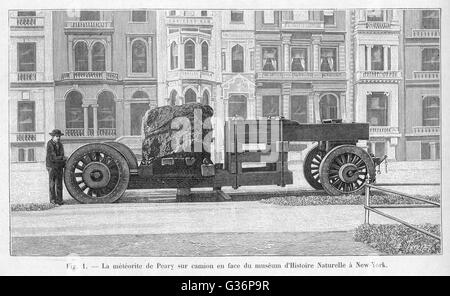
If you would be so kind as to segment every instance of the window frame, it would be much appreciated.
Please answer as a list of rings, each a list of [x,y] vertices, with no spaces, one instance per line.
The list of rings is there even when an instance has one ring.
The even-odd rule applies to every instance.
[[[438,47],[423,47],[421,51],[421,70],[424,71],[428,71],[435,72],[440,71],[440,60],[441,62],[440,55],[440,48]],[[426,64],[437,65],[437,69],[424,69],[428,67],[424,67],[424,59],[425,55],[423,54],[428,50],[433,50],[437,51],[439,57],[439,61],[434,63],[430,62],[430,61]]]
[[[440,112],[441,104],[439,95],[424,95],[422,101],[422,126],[440,126]],[[430,117],[426,117],[426,109],[430,109],[433,108],[437,109],[437,118]],[[426,106],[425,104],[427,99],[432,99],[434,98],[438,99],[437,100],[437,106]],[[432,125],[428,124],[426,124],[426,121],[430,121],[433,122],[437,121],[437,125],[433,124]]]
[[[240,116],[244,113],[243,120],[247,119],[248,115],[248,98],[246,94],[238,93],[233,93],[228,95],[227,106],[227,110],[228,118],[226,119],[230,119],[235,118],[236,115]],[[230,111],[230,105],[237,105],[236,109],[232,109],[235,110],[239,110],[243,111],[242,114],[231,114]],[[235,99],[238,97],[238,99],[238,100]],[[242,101],[241,101],[237,101],[240,100],[242,99]],[[245,106],[245,108],[242,107]]]
[[[20,132],[36,132],[36,102],[31,100],[21,100],[17,102],[17,131]],[[26,124],[20,123],[21,118],[24,117],[23,113],[25,112],[29,115],[27,117],[26,114],[24,119],[26,119],[31,118],[31,122],[30,124],[31,128],[26,128]],[[25,106],[30,104],[31,108],[30,110],[22,110],[24,109],[20,107]]]
[[[282,114],[281,107],[281,95],[263,95],[261,99],[262,100],[261,104],[262,108],[262,116],[265,117],[272,116],[276,117],[281,115]],[[277,115],[268,115],[266,114],[264,109],[265,103],[265,98],[271,98],[272,101],[277,101],[278,108]],[[277,100],[272,100],[275,98],[277,98]]]
[[[209,69],[209,45],[207,41],[203,41],[201,44],[200,48],[201,50],[201,70],[204,71],[208,71]],[[205,54],[205,50],[206,48],[206,53]],[[205,65],[205,61],[206,63],[206,68]],[[205,46],[206,44],[206,47]]]
[[[382,92],[372,92],[371,94],[367,94],[366,97],[366,121],[372,126],[389,126],[390,124],[389,111],[389,98],[387,95]],[[380,107],[380,102],[378,103],[378,107],[372,107],[373,104],[371,100],[375,98],[374,94],[382,94],[381,98],[385,99],[384,100],[384,108]],[[384,116],[384,123],[381,119],[380,121],[382,122],[373,125],[370,121],[370,115],[372,114],[376,116],[377,120],[380,119],[380,113],[382,116],[382,120]],[[378,98],[379,100],[379,97],[375,97]]]
[[[329,27],[335,27],[336,25],[336,11],[334,10],[324,10],[323,12],[324,26]],[[332,12],[333,22],[334,23],[327,24],[325,20],[326,16],[325,12],[327,11],[331,11]]]
[[[100,41],[94,41],[92,45],[90,53],[91,63],[91,67],[92,71],[102,71],[102,72],[106,71],[106,47],[104,43]],[[103,50],[103,70],[95,70],[94,67],[94,51],[95,47],[98,43],[99,44],[102,46]]]
[[[440,15],[439,10],[434,10],[428,9],[430,10],[422,10],[421,13],[421,28],[424,29],[432,29],[430,30],[436,29],[440,29],[440,20],[441,16]],[[429,20],[430,19],[437,19],[437,27],[432,26],[432,28],[425,28],[428,26],[425,26],[425,20]],[[427,12],[437,12],[437,17],[435,18],[425,17],[425,13],[429,13]]]
[[[325,119],[334,119],[338,119],[340,115],[340,110],[339,105],[340,101],[339,100],[339,96],[334,93],[325,93],[321,95],[319,99],[319,116],[321,121]],[[333,116],[328,116],[327,118],[323,118],[322,116],[323,114],[322,109],[323,111],[322,106],[324,106],[322,103],[322,98],[323,100],[325,96],[330,96],[334,98],[336,102],[336,105],[334,106],[329,105],[331,104],[327,104],[327,114],[330,115],[331,113],[331,108],[334,107],[336,108],[336,114],[335,118],[331,117]]]
[[[319,71],[322,72],[338,72],[339,70],[339,59],[338,61],[339,53],[339,47],[337,46],[330,46],[324,45],[319,48]],[[321,65],[320,59],[322,59],[322,50],[325,49],[334,49],[335,51],[335,70],[322,71],[321,69],[322,63]]]
[[[37,47],[36,42],[18,42],[16,47],[17,49],[17,72],[36,72],[37,70]],[[34,58],[34,63],[29,62],[27,63],[21,63],[21,51],[20,47],[22,46],[26,47],[28,45],[32,45],[32,50],[34,54],[33,53],[32,61]],[[21,70],[21,65],[23,65],[24,64],[30,64],[34,66],[30,67],[35,70]],[[24,48],[25,51],[30,50]]]
[[[230,13],[230,23],[244,23],[244,11],[242,10],[231,10]],[[239,20],[233,20],[233,14],[239,14],[241,15],[241,19]]]
[[[235,45],[231,47],[231,72],[234,73],[244,73],[245,71],[245,47],[240,44],[235,44]],[[236,51],[233,51],[234,48],[239,49],[237,48],[241,48],[242,52],[241,66],[241,71],[234,71],[235,69],[234,58],[237,53]],[[235,60],[238,61],[240,60]]]
[[[308,95],[306,94],[291,94],[290,96],[289,109],[290,120],[292,120],[296,121],[300,123],[308,123]],[[300,102],[298,108],[302,107],[302,104],[304,104],[304,108],[305,112],[304,117],[305,115],[305,120],[303,121],[298,121],[294,118],[293,113],[294,108],[293,104],[297,101],[299,101]],[[299,98],[298,100],[294,100],[294,98]],[[301,108],[302,110],[304,109],[302,108]]]
[[[310,71],[309,59],[309,51],[308,47],[304,46],[300,46],[294,45],[290,48],[290,62],[289,67],[290,65],[290,71],[295,72],[306,72]],[[305,64],[305,68],[303,71],[299,70],[293,70],[292,64],[293,66],[293,51],[296,50],[300,50],[300,49],[305,51],[306,55]]]
[[[366,12],[366,22],[384,22],[388,21],[386,19],[386,10],[384,9],[370,9],[376,11],[377,10],[381,11],[382,15],[382,19],[380,20],[369,20],[368,10],[369,11],[368,9]]]
[[[151,55],[149,43],[145,38],[141,37],[134,37],[130,42],[130,66],[129,71],[130,69],[130,75],[135,76],[143,75],[152,74],[152,69],[150,64],[151,60]],[[136,42],[141,42],[145,45],[146,51],[145,49],[146,59],[145,68],[146,72],[137,72],[133,70],[133,47]]]
[[[266,72],[275,72],[280,71],[280,57],[279,53],[280,51],[280,47],[276,45],[262,45],[261,48],[261,71]],[[264,60],[264,49],[270,49],[268,48],[276,49],[276,56],[275,60],[276,62],[276,66],[274,70],[264,70],[264,65],[265,67]]]
[[[264,10],[262,14],[262,23],[265,25],[275,25],[276,23],[275,10]],[[267,22],[265,14],[271,12],[272,12],[273,16],[273,22]]]
[[[183,45],[184,47],[184,69],[195,69],[196,67],[196,46],[195,42],[191,39],[189,39],[185,41]],[[192,53],[189,53],[189,60],[187,58],[187,52],[186,47],[188,44],[192,44]],[[192,63],[192,67],[186,63],[188,63],[188,60],[190,64],[191,63]]]
[[[147,10],[131,10],[130,13],[130,23],[148,23],[149,19],[149,14]],[[143,21],[138,21],[134,20],[134,13],[136,12],[144,12],[145,14],[145,20]]]

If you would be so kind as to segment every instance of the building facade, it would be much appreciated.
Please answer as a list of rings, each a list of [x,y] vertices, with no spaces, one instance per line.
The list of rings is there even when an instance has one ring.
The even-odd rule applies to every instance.
[[[401,112],[404,116],[404,130],[405,136],[402,140],[404,150],[402,160],[434,160],[440,158],[440,102],[441,98],[440,91],[440,10],[405,10],[403,19],[404,53],[404,73],[405,77],[404,84],[403,108]]]
[[[374,10],[356,9],[352,14],[353,24],[352,32],[353,36],[355,64],[354,63],[353,79],[355,102],[355,122],[368,122],[370,126],[370,140],[368,144],[369,151],[377,156],[387,155],[389,159],[396,159],[399,139],[402,135],[399,130],[400,123],[399,118],[399,91],[402,75],[399,64],[400,42],[400,22],[398,10]]]
[[[83,144],[114,139],[141,134],[141,120],[146,111],[157,106],[157,90],[156,17],[156,12],[149,10],[130,10],[122,11],[53,11],[54,76],[55,82],[55,126],[65,131],[64,142],[69,152]]]
[[[10,156],[11,162],[40,162],[45,160],[45,144],[49,137],[48,133],[54,128],[54,106],[53,67],[52,24],[52,12],[40,10],[36,11],[9,11],[9,106],[10,122]]]

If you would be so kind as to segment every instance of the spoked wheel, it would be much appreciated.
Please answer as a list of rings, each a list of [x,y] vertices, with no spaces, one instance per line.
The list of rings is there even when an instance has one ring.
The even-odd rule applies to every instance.
[[[117,201],[123,194],[127,188],[130,176],[128,163],[125,159],[118,151],[111,147],[100,143],[84,145],[76,150],[70,157],[67,162],[64,175],[64,181],[67,189],[73,198],[82,203],[111,203]]]
[[[319,170],[320,164],[322,160],[326,153],[326,152],[319,149],[318,145],[317,145],[308,152],[305,158],[303,168],[304,176],[307,182],[315,189],[319,190],[323,188],[321,182],[320,183]]]
[[[368,179],[373,180],[375,177],[375,167],[373,162],[368,153],[362,149],[358,147],[350,145],[343,145],[333,148],[324,158],[320,166],[320,181],[325,191],[331,195],[352,194],[360,194],[364,189],[364,184]]]

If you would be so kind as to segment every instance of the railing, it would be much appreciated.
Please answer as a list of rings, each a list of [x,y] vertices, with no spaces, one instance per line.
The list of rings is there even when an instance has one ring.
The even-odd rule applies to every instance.
[[[36,72],[18,72],[17,75],[17,81],[36,81],[36,77],[37,78]]]
[[[44,132],[15,132],[17,133],[12,133],[11,141],[20,142],[41,142],[45,141],[45,139]]]
[[[440,72],[438,71],[413,71],[413,79],[422,80],[439,80],[440,78]]]
[[[65,24],[65,29],[82,29],[86,30],[93,29],[113,29],[113,25],[112,21],[67,21]]]
[[[86,133],[84,128],[66,128],[65,131],[65,136],[70,137],[86,137],[84,136],[91,137],[96,137],[94,136],[103,137],[115,137],[116,135],[116,129],[114,128],[99,128],[97,131],[97,135],[95,135],[94,130],[95,132],[94,128],[88,128]]]
[[[43,27],[44,25],[44,17],[32,16],[19,16],[17,17],[11,17],[10,20],[10,25],[11,27],[20,28],[26,28]]]
[[[369,29],[373,29],[377,30],[384,29],[390,29],[391,27],[391,23],[389,22],[376,22],[374,22],[370,21],[366,22],[366,28]]]
[[[439,183],[403,184],[379,184],[375,186],[371,184],[367,181],[365,185],[365,201],[364,205],[365,213],[365,224],[370,224],[370,212],[373,212],[387,218],[395,221],[415,230],[441,241],[441,238],[437,235],[429,232],[413,225],[403,220],[393,216],[377,210],[377,208],[397,208],[395,209],[404,208],[425,208],[436,207],[440,208],[440,203],[428,200],[421,198],[408,195],[407,194],[392,190],[379,187],[382,185],[385,186],[403,186],[407,185],[424,186],[431,186],[440,185]],[[411,205],[371,205],[370,200],[370,189],[374,189],[394,194],[415,200],[425,203],[426,205],[421,204]]]
[[[322,30],[325,28],[324,23],[323,21],[303,21],[287,20],[283,20],[281,26],[282,29],[287,30]]]
[[[413,132],[413,135],[418,136],[439,136],[440,134],[440,127],[438,126],[417,126],[412,128]]]
[[[440,30],[438,29],[412,29],[412,37],[415,38],[439,38],[440,36]]]
[[[357,74],[357,79],[400,79],[401,77],[401,73],[400,71],[388,70],[367,70],[365,71],[358,71]]]
[[[61,78],[61,80],[118,80],[119,78],[118,73],[113,72],[99,71],[74,71],[70,72],[66,72],[62,73]]]
[[[257,79],[283,80],[312,80],[333,79],[346,79],[346,72],[332,71],[317,72],[309,71],[263,71],[257,73]]]
[[[214,77],[213,72],[201,70],[172,70],[167,73],[168,80],[189,79],[195,79],[212,80]]]
[[[371,136],[376,135],[381,135],[385,136],[388,135],[397,134],[399,133],[399,129],[398,127],[388,126],[370,126],[369,129],[369,133]]]
[[[213,25],[213,21],[211,17],[199,17],[179,16],[167,16],[166,19],[166,24],[169,25],[205,25],[209,26]]]

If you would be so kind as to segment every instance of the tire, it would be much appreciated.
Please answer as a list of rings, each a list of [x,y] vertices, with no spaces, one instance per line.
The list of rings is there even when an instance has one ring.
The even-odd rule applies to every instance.
[[[318,145],[315,145],[307,154],[305,158],[303,166],[303,170],[304,176],[309,185],[318,190],[324,189],[320,181],[319,171],[320,165],[324,155],[326,154],[325,151],[319,150]]]
[[[65,185],[70,195],[76,200],[81,203],[89,204],[94,203],[113,203],[121,198],[128,186],[130,176],[130,172],[128,164],[126,160],[117,150],[110,146],[99,143],[95,143],[82,146],[72,153],[66,164],[64,175],[64,179]]]
[[[364,185],[367,180],[375,180],[375,166],[371,158],[367,152],[361,148],[351,145],[342,145],[334,148],[327,153],[321,162],[319,170],[320,176],[320,180],[324,190],[331,195],[354,194],[360,194],[364,189]]]

